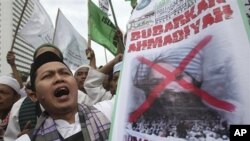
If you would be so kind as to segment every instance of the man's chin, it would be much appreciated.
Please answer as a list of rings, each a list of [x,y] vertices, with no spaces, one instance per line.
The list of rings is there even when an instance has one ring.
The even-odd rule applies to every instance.
[[[71,106],[67,105],[69,106],[64,105],[66,106],[61,106],[57,107],[59,113],[63,114],[64,113],[74,112],[77,108],[75,107],[77,106]]]

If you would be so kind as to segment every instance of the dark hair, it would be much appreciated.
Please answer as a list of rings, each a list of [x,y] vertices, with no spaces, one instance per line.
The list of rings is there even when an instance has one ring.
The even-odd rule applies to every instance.
[[[63,55],[59,48],[54,45],[49,43],[47,43],[40,45],[35,51],[33,57],[33,61],[34,61],[36,57],[39,50],[45,47],[50,47],[54,48],[58,51],[60,59],[61,58],[63,58]]]

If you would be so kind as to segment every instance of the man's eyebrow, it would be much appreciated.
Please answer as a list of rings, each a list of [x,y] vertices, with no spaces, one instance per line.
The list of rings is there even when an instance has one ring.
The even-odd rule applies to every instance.
[[[47,70],[46,70],[40,74],[43,75],[47,73],[51,73],[55,72],[55,70],[49,69]]]
[[[63,68],[58,69],[58,72],[65,72],[66,71],[72,74],[73,74],[71,70],[70,69],[66,67],[61,67]]]
[[[50,69],[45,70],[43,73],[40,74],[48,73],[51,73],[59,71],[64,71],[65,70],[69,71],[68,68],[61,67],[62,68],[55,69],[52,68]]]
[[[62,67],[58,69],[59,71],[64,70],[70,71],[69,70],[69,69],[65,67]]]

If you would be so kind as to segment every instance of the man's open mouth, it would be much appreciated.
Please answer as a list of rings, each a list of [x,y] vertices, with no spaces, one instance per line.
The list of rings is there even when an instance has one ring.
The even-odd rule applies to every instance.
[[[54,93],[55,98],[56,97],[60,97],[66,95],[70,94],[69,93],[69,89],[66,87],[59,87],[61,88],[57,88]]]

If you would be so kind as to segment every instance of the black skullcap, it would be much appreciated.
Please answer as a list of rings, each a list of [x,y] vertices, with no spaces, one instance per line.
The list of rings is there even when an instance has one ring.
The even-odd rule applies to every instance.
[[[40,54],[34,61],[31,65],[30,75],[31,89],[31,90],[35,91],[35,83],[36,73],[37,69],[41,67],[43,65],[50,62],[60,62],[66,65],[67,66],[63,61],[63,59],[59,57],[59,56],[52,52],[45,52],[41,54]]]

